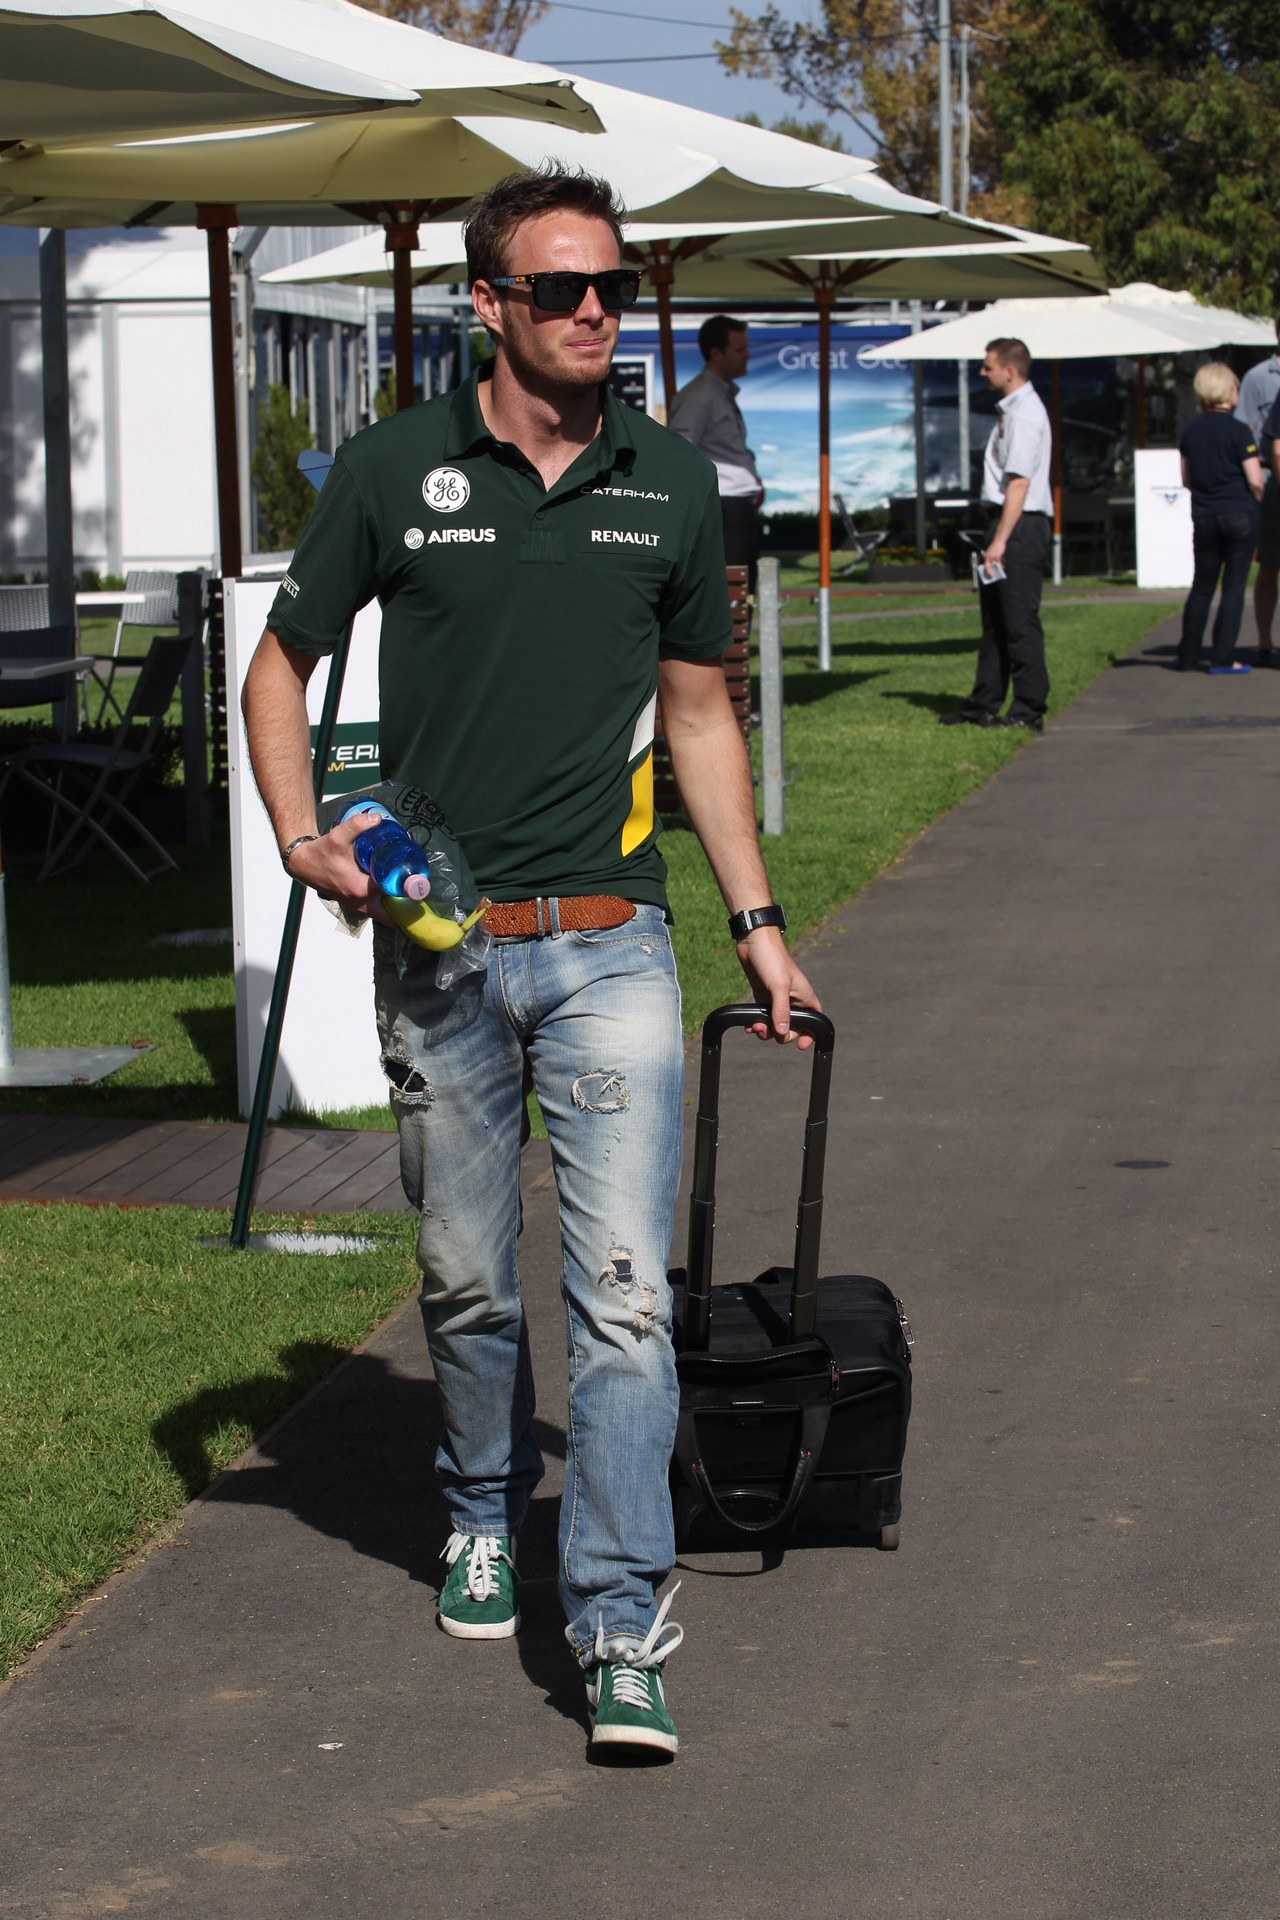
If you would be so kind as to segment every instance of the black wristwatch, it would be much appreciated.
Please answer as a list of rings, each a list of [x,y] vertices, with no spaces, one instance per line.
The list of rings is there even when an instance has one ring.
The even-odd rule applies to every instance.
[[[778,927],[781,931],[787,927],[787,917],[781,905],[773,904],[763,907],[743,910],[728,917],[728,930],[735,943],[745,938],[755,929],[764,926]]]

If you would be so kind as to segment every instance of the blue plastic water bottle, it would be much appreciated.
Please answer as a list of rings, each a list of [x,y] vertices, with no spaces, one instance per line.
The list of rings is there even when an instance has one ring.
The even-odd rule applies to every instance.
[[[380,817],[378,824],[361,832],[352,844],[354,859],[386,896],[423,901],[430,892],[430,870],[427,856],[401,824],[377,801],[364,797],[353,802],[341,816],[344,820],[358,813],[377,813]]]

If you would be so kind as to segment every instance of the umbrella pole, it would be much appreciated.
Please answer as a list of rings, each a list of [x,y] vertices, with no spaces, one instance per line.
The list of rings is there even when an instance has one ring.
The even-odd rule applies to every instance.
[[[667,260],[654,262],[647,272],[656,297],[664,394],[664,406],[668,415],[676,392],[676,373],[671,298],[671,292],[675,277],[673,264]]]
[[[819,503],[818,524],[819,546],[818,647],[819,671],[830,671],[832,663],[830,590],[831,584],[830,458],[830,369],[831,317],[836,295],[834,285],[819,283],[814,290],[818,316],[819,434]]]
[[[1146,441],[1145,366],[1145,355],[1139,355],[1136,359],[1136,446],[1140,449],[1145,449]]]
[[[1052,364],[1052,469],[1053,537],[1052,578],[1055,585],[1062,585],[1062,505],[1061,402],[1060,361],[1054,360]]]
[[[197,226],[207,232],[209,276],[215,446],[217,481],[220,568],[223,578],[235,577],[242,572],[242,533],[239,495],[233,316],[229,232],[237,223],[234,205],[201,205],[197,207]]]
[[[412,252],[418,243],[418,225],[397,220],[386,227],[386,249],[392,257],[394,316],[394,359],[397,411],[405,410],[415,403]]]

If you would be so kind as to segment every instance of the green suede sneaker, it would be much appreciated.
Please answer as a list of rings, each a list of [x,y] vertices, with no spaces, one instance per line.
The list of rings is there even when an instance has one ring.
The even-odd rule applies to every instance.
[[[664,1661],[681,1643],[684,1631],[672,1622],[670,1639],[659,1645],[667,1614],[680,1582],[663,1604],[648,1635],[638,1649],[605,1640],[603,1622],[598,1625],[593,1664],[586,1669],[587,1700],[592,1722],[591,1746],[615,1745],[652,1748],[674,1755],[679,1748],[676,1727],[666,1704],[661,1671]]]
[[[450,1565],[439,1600],[438,1617],[441,1628],[450,1635],[463,1638],[494,1639],[513,1636],[521,1624],[516,1597],[517,1580],[509,1536],[467,1536],[453,1532],[442,1556]]]

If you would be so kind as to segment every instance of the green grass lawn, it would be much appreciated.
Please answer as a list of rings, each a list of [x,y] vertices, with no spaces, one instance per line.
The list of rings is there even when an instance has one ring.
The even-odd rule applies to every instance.
[[[184,1504],[365,1335],[406,1294],[415,1277],[411,1220],[349,1216],[318,1225],[378,1239],[378,1251],[327,1257],[203,1250],[199,1239],[226,1231],[225,1217],[186,1209],[118,1209],[11,1204],[5,1208],[0,1263],[0,1671],[52,1629],[65,1609],[176,1518]]]
[[[49,1631],[65,1608],[178,1513],[184,1501],[375,1323],[412,1283],[409,1223],[376,1222],[384,1253],[330,1259],[201,1252],[199,1235],[226,1230],[225,1218],[176,1210],[130,1210],[6,1205],[0,1274],[0,1649],[8,1659]],[[819,674],[812,621],[785,627],[787,831],[765,847],[775,887],[801,940],[939,817],[1029,743],[1025,736],[935,724],[969,689],[979,620],[972,593],[947,604],[834,625],[832,673]],[[152,1040],[156,1048],[96,1088],[0,1092],[0,1110],[220,1119],[235,1115],[234,1000],[230,946],[180,947],[155,943],[169,932],[231,925],[226,849],[182,850],[182,872],[143,888],[106,860],[87,863],[85,877],[38,886],[22,863],[8,883],[15,1039],[21,1046]],[[719,898],[692,834],[676,822],[665,837],[688,1029],[744,988]],[[1103,600],[1045,608],[1055,712],[1165,613],[1164,605]],[[387,1125],[383,1108],[330,1120]],[[820,945],[805,960],[820,994],[824,975]]]

